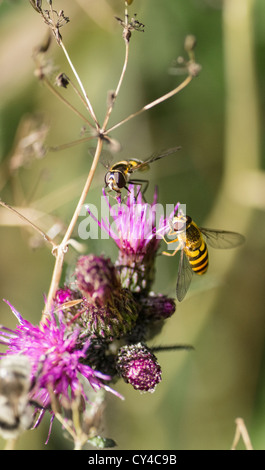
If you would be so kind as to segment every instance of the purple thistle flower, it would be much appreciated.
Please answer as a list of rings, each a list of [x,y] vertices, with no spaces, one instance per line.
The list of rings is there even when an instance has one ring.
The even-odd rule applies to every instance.
[[[104,190],[103,191],[109,209],[110,215],[114,223],[106,219],[99,221],[89,212],[93,219],[97,221],[101,229],[105,230],[110,237],[114,240],[119,249],[118,259],[115,265],[120,270],[122,285],[133,292],[142,293],[149,293],[154,278],[154,269],[155,257],[160,244],[161,238],[160,234],[168,228],[168,222],[174,214],[177,206],[172,210],[168,217],[164,217],[164,213],[159,217],[159,209],[161,206],[157,204],[157,191],[155,190],[153,201],[150,205],[144,201],[141,193],[137,187],[137,200],[135,200],[135,186],[130,183],[129,188],[128,196],[125,203],[115,205],[111,206]]]
[[[89,340],[82,345],[79,340],[79,328],[69,331],[63,321],[63,316],[59,315],[57,319],[53,313],[45,322],[35,326],[23,318],[7,300],[6,302],[19,321],[19,325],[13,330],[3,327],[1,329],[0,343],[7,346],[7,350],[2,356],[21,354],[29,358],[31,365],[31,380],[36,383],[31,393],[31,400],[34,400],[46,409],[51,405],[50,389],[57,399],[65,401],[69,403],[76,397],[82,395],[85,401],[89,398],[86,395],[81,381],[79,375],[86,379],[93,390],[98,391],[102,388],[113,393],[122,398],[118,393],[113,390],[103,382],[111,380],[111,377],[93,369],[89,366],[83,363],[86,357],[87,350],[89,349]]]
[[[103,193],[109,208],[110,214],[115,223],[115,227],[107,220],[98,221],[99,226],[104,229],[115,242],[120,250],[128,254],[144,254],[148,251],[150,243],[153,242],[152,250],[157,250],[159,246],[160,238],[156,236],[157,229],[161,230],[164,226],[166,230],[168,223],[168,219],[163,218],[163,214],[160,218],[156,227],[157,190],[155,190],[153,202],[150,204],[144,202],[142,195],[138,188],[136,189],[137,193],[137,200],[135,200],[135,185],[130,184],[128,188],[129,189],[128,196],[125,203],[111,206],[104,190]],[[173,213],[170,216],[172,217]]]
[[[56,306],[59,306],[67,302],[69,302],[75,299],[76,298],[75,293],[73,290],[66,286],[63,288],[61,288],[57,290],[55,298],[55,302]]]

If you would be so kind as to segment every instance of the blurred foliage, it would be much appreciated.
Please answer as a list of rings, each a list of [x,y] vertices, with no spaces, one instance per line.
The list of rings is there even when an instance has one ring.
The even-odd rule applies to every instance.
[[[229,0],[135,0],[129,10],[145,25],[145,32],[133,33],[130,47],[129,66],[111,121],[111,125],[173,88],[183,77],[167,73],[175,59],[183,53],[184,38],[189,33],[197,37],[196,57],[202,68],[200,75],[180,94],[119,128],[112,135],[121,142],[122,151],[116,158],[145,157],[157,150],[177,145],[183,146],[180,153],[152,166],[148,193],[151,198],[154,185],[159,185],[159,202],[166,204],[180,202],[187,204],[187,211],[199,225],[243,232],[247,238],[245,246],[232,252],[210,251],[210,268],[205,279],[194,279],[189,294],[153,344],[193,344],[195,351],[169,352],[159,353],[164,379],[153,395],[142,395],[121,382],[116,386],[126,399],[123,403],[111,396],[106,412],[106,434],[116,440],[119,449],[229,449],[232,444],[237,416],[245,420],[254,448],[265,449],[265,414],[264,391],[265,386],[264,327],[265,237],[264,144],[264,102],[265,0],[235,0],[229,10]],[[83,123],[34,77],[33,49],[43,40],[46,30],[38,14],[23,0],[0,2],[0,193],[3,200],[18,207],[29,205],[66,225],[70,219],[90,166],[88,144],[82,144],[59,152],[51,152],[12,173],[8,171],[18,128],[26,117],[36,115],[49,125],[47,145],[59,145],[77,139],[82,133]],[[62,29],[64,41],[100,119],[104,116],[108,91],[116,87],[123,61],[124,49],[120,26],[113,16],[123,16],[123,3],[119,0],[79,0],[68,2],[54,1],[72,21]],[[38,323],[52,274],[54,259],[46,245],[34,246],[39,241],[31,229],[19,226],[1,207],[0,254],[0,298],[6,298],[29,320]],[[174,296],[177,271],[177,258],[158,257],[155,291]],[[25,434],[18,443],[20,448],[43,449],[48,425],[43,422],[39,430]],[[87,240],[87,250],[107,254],[115,260],[116,252],[111,240]],[[99,166],[87,201],[95,205],[100,200],[105,168]],[[48,54],[60,72],[71,73],[62,52],[54,41]],[[55,425],[47,448],[72,448],[62,437],[60,425]],[[5,303],[0,308],[0,323],[14,328],[15,321]],[[77,97],[69,91],[69,98],[83,112]],[[51,220],[44,217],[38,221],[47,230]],[[67,260],[71,264],[77,255],[70,250]]]

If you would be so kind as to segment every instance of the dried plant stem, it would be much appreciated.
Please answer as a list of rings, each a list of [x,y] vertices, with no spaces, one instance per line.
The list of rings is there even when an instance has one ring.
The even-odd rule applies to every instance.
[[[52,245],[55,250],[56,246],[56,245],[54,241],[44,232],[37,226],[32,222],[11,206],[1,200],[0,201],[0,205],[8,209],[14,213],[21,219],[29,225],[35,230],[48,242]]]
[[[107,111],[105,119],[102,128],[103,131],[105,131],[110,117],[111,113],[113,109],[114,103],[117,97],[121,87],[124,78],[128,63],[129,49],[129,41],[125,41],[125,57],[123,67],[119,81],[115,91],[112,98],[112,101]]]
[[[78,428],[77,433],[73,426],[73,429],[67,420],[63,418],[60,413],[56,412],[55,416],[57,419],[63,426],[67,431],[72,438],[74,442],[74,450],[82,450],[83,445],[85,444],[88,438],[82,431],[81,428]],[[74,423],[69,422],[72,424]]]
[[[77,145],[78,144],[84,143],[89,141],[95,138],[94,136],[88,136],[90,137],[86,137],[75,140],[67,143],[58,145],[59,146],[54,146],[48,147],[48,149],[46,150],[57,152],[55,151],[60,151]]]
[[[99,129],[100,127],[95,114],[92,106],[86,92],[78,74],[72,62],[64,45],[62,41],[60,41],[60,46],[61,46],[69,64],[76,78],[82,92],[84,96],[87,107],[88,110],[95,123],[97,128]]]
[[[65,104],[77,115],[87,124],[91,127],[93,127],[88,119],[67,100],[55,89],[46,77],[43,77],[42,80],[52,93],[58,98]]]
[[[153,101],[146,105],[135,113],[133,113],[123,120],[113,126],[106,131],[106,133],[110,133],[111,132],[115,129],[119,127],[133,118],[148,110],[157,105],[172,97],[183,89],[192,81],[193,77],[192,75],[188,75],[188,76],[182,83],[172,90],[159,98]]]
[[[116,99],[118,95],[125,75],[128,63],[129,51],[129,41],[126,37],[124,38],[125,42],[125,55],[124,62],[120,78],[115,91],[112,98],[112,101],[107,111],[105,119],[102,128],[103,131],[105,131],[114,105]],[[125,28],[128,24],[128,12],[127,5],[126,3],[125,10]]]
[[[84,203],[94,175],[99,159],[102,149],[103,143],[102,139],[98,138],[97,146],[93,161],[86,182],[72,218],[66,232],[64,237],[60,245],[55,248],[54,252],[56,259],[53,274],[45,308],[42,317],[41,321],[44,322],[47,317],[49,316],[51,309],[52,302],[56,291],[59,285],[60,280],[63,266],[64,258],[67,251],[68,244],[73,231],[79,216],[81,210]]]
[[[75,434],[72,429],[67,420],[64,419],[59,412],[55,412],[55,416],[57,419],[64,427],[68,432],[73,439],[74,441],[75,437]]]
[[[15,448],[17,440],[16,438],[12,439],[8,439],[5,444],[4,450],[15,450]]]
[[[253,446],[252,446],[248,432],[244,422],[242,418],[237,418],[235,422],[236,422],[236,430],[234,440],[232,445],[231,450],[235,450],[237,446],[241,436],[242,436],[243,441],[247,450],[253,450]]]
[[[85,107],[87,106],[86,101],[78,89],[73,82],[69,77],[67,77],[69,81],[69,83],[72,87],[75,92],[78,96],[80,100],[81,100]]]

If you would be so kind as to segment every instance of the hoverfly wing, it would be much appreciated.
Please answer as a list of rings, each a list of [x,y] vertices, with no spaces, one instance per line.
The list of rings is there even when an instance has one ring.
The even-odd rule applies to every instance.
[[[113,160],[113,155],[107,150],[102,150],[101,154],[100,155],[99,162],[108,170],[111,166],[111,164]],[[92,148],[92,147],[88,149],[88,153],[90,154],[93,159],[96,151],[96,148]]]
[[[148,164],[165,157],[176,152],[182,148],[179,146],[176,147],[170,148],[163,151],[153,153],[148,159],[143,162],[144,164]]]
[[[178,271],[177,281],[176,288],[176,295],[179,302],[181,302],[184,298],[189,288],[192,279],[193,273],[189,262],[184,252],[184,250],[181,250],[179,266]]]
[[[156,152],[151,155],[152,156],[143,161],[140,161],[138,165],[134,167],[134,170],[143,170],[147,168],[149,164],[171,154],[172,154],[181,149],[181,147],[179,146],[177,147],[170,148],[168,149],[160,152]]]
[[[226,249],[233,248],[239,246],[243,244],[245,240],[244,236],[236,232],[232,232],[219,230],[215,230],[203,228],[200,228],[200,230],[204,236],[208,245],[214,248],[222,249]]]

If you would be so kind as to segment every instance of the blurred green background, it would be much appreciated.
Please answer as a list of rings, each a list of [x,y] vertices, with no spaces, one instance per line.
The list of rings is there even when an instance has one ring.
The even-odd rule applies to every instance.
[[[150,181],[148,195],[151,201],[154,185],[159,184],[159,202],[165,205],[180,202],[187,205],[187,211],[200,226],[237,231],[246,235],[246,244],[241,248],[229,251],[210,250],[210,268],[204,279],[194,279],[188,294],[152,345],[193,344],[195,351],[162,352],[158,355],[164,377],[154,394],[140,394],[121,382],[116,387],[127,399],[123,402],[112,396],[108,397],[104,434],[118,442],[118,449],[182,450],[187,449],[230,449],[234,437],[236,417],[243,417],[255,449],[265,449],[265,366],[264,347],[265,325],[265,205],[264,144],[265,2],[260,0],[135,0],[129,10],[145,25],[145,32],[134,32],[131,40],[128,70],[111,119],[111,125],[173,88],[182,80],[184,76],[168,74],[172,63],[183,51],[184,38],[189,33],[197,37],[196,58],[203,70],[185,90],[170,100],[118,128],[112,135],[123,147],[117,159],[131,157],[144,158],[155,151],[177,145],[183,146],[181,152],[153,165],[149,173]],[[49,126],[46,144],[59,145],[76,139],[81,135],[83,123],[34,77],[33,49],[43,41],[46,29],[40,17],[26,1],[0,1],[0,195],[3,200],[17,207],[28,207],[50,216],[38,219],[38,224],[46,231],[59,219],[65,225],[69,222],[90,166],[87,143],[58,152],[49,152],[44,158],[33,160],[16,171],[10,171],[18,129],[28,116],[36,115]],[[62,8],[71,21],[62,30],[64,42],[101,122],[106,108],[107,92],[116,86],[123,62],[124,48],[120,27],[113,17],[123,15],[123,0],[91,0],[59,1],[53,2],[58,11]],[[54,261],[48,246],[43,245],[32,230],[18,225],[19,221],[5,209],[0,208],[0,298],[8,299],[25,318],[36,324],[40,319],[44,295],[48,292]],[[65,449],[73,446],[61,436],[61,425],[54,424],[49,444],[45,447],[48,419],[35,432],[29,431],[19,439],[18,449]],[[177,259],[159,256],[154,291],[174,296],[177,271]],[[115,260],[116,250],[111,240],[91,240],[86,243],[88,251],[107,254]],[[97,205],[103,184],[104,168],[99,165],[87,202]],[[62,51],[54,41],[48,55],[61,72],[71,73]],[[0,310],[0,323],[15,328],[15,320],[3,301]],[[69,90],[62,92],[84,113],[76,95]],[[71,263],[77,255],[70,249],[67,260]]]

